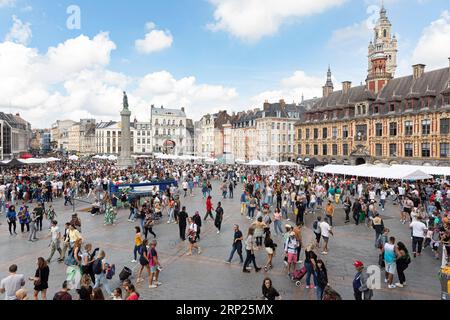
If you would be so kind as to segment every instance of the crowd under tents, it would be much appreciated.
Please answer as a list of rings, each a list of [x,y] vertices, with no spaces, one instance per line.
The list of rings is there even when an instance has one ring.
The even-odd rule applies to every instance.
[[[374,165],[366,164],[358,166],[336,165],[328,165],[316,168],[314,171],[320,173],[358,177],[387,179],[400,180],[426,180],[434,178],[423,169],[427,167],[417,166],[397,165],[391,166],[382,164],[380,165]]]
[[[271,160],[264,162],[263,162],[259,160],[253,160],[248,163],[247,163],[244,165],[251,166],[270,167],[296,167],[300,166],[296,163],[285,161],[287,162],[281,162],[281,163],[275,160]]]
[[[36,158],[18,159],[14,159],[6,161],[0,162],[0,167],[21,167],[27,165],[45,164],[53,162],[61,161],[60,159],[51,157],[52,158]]]

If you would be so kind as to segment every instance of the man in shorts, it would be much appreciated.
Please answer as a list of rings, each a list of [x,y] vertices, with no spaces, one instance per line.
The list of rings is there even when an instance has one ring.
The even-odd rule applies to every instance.
[[[394,275],[396,272],[396,257],[400,255],[398,253],[398,248],[396,247],[395,242],[396,241],[395,237],[390,237],[389,242],[385,243],[384,248],[383,246],[383,251],[385,263],[385,283],[389,284],[388,285],[388,288],[391,289],[396,288],[396,285],[392,283],[394,279]]]
[[[150,245],[149,257],[150,275],[150,283],[149,288],[156,288],[161,285],[162,285],[162,283],[158,281],[159,273],[161,269],[159,262],[158,255],[156,250],[157,242],[156,240],[153,240]]]
[[[332,229],[329,223],[327,222],[329,221],[328,218],[325,218],[319,225],[323,241],[324,241],[324,249],[322,253],[323,255],[327,255],[328,253],[328,245],[330,234],[333,235]]]
[[[299,247],[299,243],[296,237],[296,233],[292,231],[289,235],[289,237],[286,241],[284,246],[285,252],[288,258],[288,274],[291,274],[291,269],[292,267],[292,272],[296,270],[295,269],[298,259],[297,252],[297,248]]]

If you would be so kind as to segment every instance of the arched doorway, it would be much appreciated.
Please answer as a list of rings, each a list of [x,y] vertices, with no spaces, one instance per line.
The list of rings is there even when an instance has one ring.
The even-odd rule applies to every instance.
[[[355,163],[357,166],[366,164],[366,160],[363,158],[357,158],[355,162]]]

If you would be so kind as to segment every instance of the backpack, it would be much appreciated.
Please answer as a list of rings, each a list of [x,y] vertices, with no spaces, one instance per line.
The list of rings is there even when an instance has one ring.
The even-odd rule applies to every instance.
[[[313,224],[313,228],[314,232],[318,230],[318,221],[316,220]]]
[[[115,274],[115,264],[112,264],[107,266],[106,277],[108,280],[111,280]]]
[[[93,270],[94,274],[98,275],[102,273],[103,270],[102,261],[101,259],[96,259],[93,264]]]

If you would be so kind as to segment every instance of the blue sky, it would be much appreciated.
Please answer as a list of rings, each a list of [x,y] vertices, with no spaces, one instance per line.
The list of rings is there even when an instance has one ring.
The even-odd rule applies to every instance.
[[[105,82],[103,72],[110,72],[121,81],[105,81],[116,99],[121,85],[131,92],[141,115],[150,103],[179,107],[184,103],[195,119],[205,113],[223,108],[238,110],[259,107],[265,99],[272,100],[284,97],[287,101],[300,100],[302,91],[307,99],[320,94],[320,86],[324,83],[327,66],[331,64],[336,87],[341,81],[350,80],[357,84],[365,80],[367,64],[367,46],[373,33],[364,25],[381,1],[361,0],[267,0],[264,4],[255,0],[205,0],[97,1],[0,0],[0,41],[10,41],[27,48],[37,49],[36,54],[44,60],[48,55],[48,50],[84,35],[91,41],[101,32],[108,32],[106,41],[115,47],[104,50],[107,57],[81,57],[80,68],[68,69],[69,75],[41,84],[37,83],[40,93],[38,106],[12,95],[13,91],[0,93],[0,103],[28,114],[32,121],[44,126],[60,117],[94,116],[101,118],[112,118],[118,107],[107,108],[107,112],[101,111],[105,106],[90,106],[95,103],[110,101],[104,97],[80,97],[76,90],[81,90],[75,75],[85,71],[96,72],[95,81]],[[395,33],[399,38],[399,75],[408,74],[411,63],[424,62],[433,68],[447,66],[450,47],[441,40],[450,40],[450,22],[448,0],[386,0],[385,5]],[[136,42],[154,31],[172,39],[163,49],[142,51],[137,48]],[[81,30],[70,30],[66,28],[67,6],[77,4],[81,10]],[[62,105],[61,113],[45,120],[39,119],[36,107],[51,110],[56,105]],[[142,80],[148,75],[154,84],[165,77],[164,88],[145,87]],[[441,46],[433,49],[433,56],[417,48],[419,41],[427,46]],[[12,35],[13,16],[22,23]],[[68,92],[65,88],[69,82],[78,89]],[[30,98],[29,93],[21,91],[16,93]],[[33,84],[40,79],[36,76],[30,80]],[[145,28],[148,22],[153,22],[152,28]],[[198,101],[199,89],[203,98]],[[37,63],[35,58],[26,63]],[[176,92],[170,92],[169,83]],[[32,33],[23,34],[24,28]],[[73,103],[79,97],[79,103]]]

